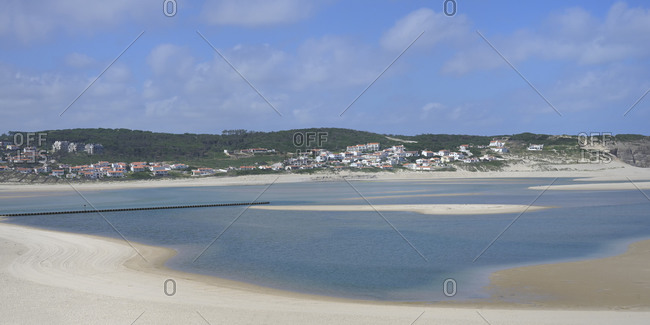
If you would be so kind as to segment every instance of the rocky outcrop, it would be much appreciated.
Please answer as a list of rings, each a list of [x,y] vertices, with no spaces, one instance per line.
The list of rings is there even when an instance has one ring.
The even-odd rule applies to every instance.
[[[642,167],[646,168],[650,167],[650,141],[646,140],[634,140],[636,141],[622,142],[617,142],[608,146],[610,153],[614,155],[622,161],[633,166]]]

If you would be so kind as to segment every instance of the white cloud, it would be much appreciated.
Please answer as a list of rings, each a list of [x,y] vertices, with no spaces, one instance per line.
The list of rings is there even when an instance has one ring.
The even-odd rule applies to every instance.
[[[444,109],[444,105],[440,103],[436,102],[430,102],[426,104],[420,109],[421,111],[420,118],[421,120],[425,120],[429,118],[431,116],[436,114],[443,109]]]
[[[137,1],[125,0],[97,1],[71,0],[38,1],[5,0],[0,11],[0,37],[16,39],[24,43],[45,39],[49,36],[63,31],[72,34],[89,34],[97,30],[119,26],[126,21],[148,19],[157,16],[163,16],[161,2],[154,0]]]
[[[295,59],[291,63],[292,75],[291,84],[296,89],[315,87],[321,90],[341,89],[346,87],[368,85],[379,74],[386,64],[390,62],[389,57],[382,54],[365,45],[356,43],[341,37],[326,36],[321,38],[308,40],[301,45]]]
[[[508,35],[492,35],[484,33],[485,37],[511,62],[516,63],[535,58],[543,60],[562,60],[584,65],[605,64],[627,59],[644,57],[650,54],[650,10],[639,8],[630,8],[623,3],[616,3],[609,10],[605,19],[601,21],[583,9],[571,8],[552,15],[542,26],[533,30],[520,30]],[[507,66],[499,56],[482,40],[476,36],[477,40],[472,47],[462,49],[455,56],[445,63],[442,69],[442,73],[461,75],[476,70],[484,70]]]
[[[313,1],[291,0],[277,0],[273,1],[263,0],[250,0],[246,1],[232,0],[215,0],[213,1],[206,1],[202,9],[202,16],[203,20],[210,24],[243,26],[253,27],[277,24],[292,23],[308,18],[314,10],[317,3]]]
[[[64,60],[66,64],[67,65],[74,68],[86,68],[94,64],[96,61],[92,58],[86,55],[81,53],[74,52],[67,55]]]
[[[465,38],[469,33],[469,23],[467,18],[463,15],[454,16],[452,19],[441,12],[436,12],[427,8],[422,8],[412,12],[395,23],[393,27],[384,34],[380,42],[384,48],[394,51],[402,51],[421,33],[425,31],[416,44],[421,47],[431,47],[443,41],[455,42],[461,38]]]

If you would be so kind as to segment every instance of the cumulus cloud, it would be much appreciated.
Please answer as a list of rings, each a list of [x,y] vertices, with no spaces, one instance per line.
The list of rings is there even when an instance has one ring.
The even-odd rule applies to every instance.
[[[92,58],[87,55],[80,53],[79,53],[74,52],[67,55],[66,54],[65,61],[66,65],[67,65],[74,68],[86,68],[94,64],[96,61]]]
[[[62,31],[72,34],[87,34],[93,31],[119,26],[126,21],[149,19],[153,16],[162,16],[161,2],[154,0],[133,1],[127,0],[95,1],[74,0],[36,1],[9,0],[4,2],[0,15],[0,37],[19,40],[24,43],[45,39],[49,36]]]
[[[570,8],[550,16],[542,26],[533,30],[520,30],[508,35],[485,35],[496,48],[513,63],[520,62],[533,58],[544,60],[563,60],[585,65],[605,64],[650,55],[650,10],[639,8],[629,8],[625,3],[616,3],[609,10],[604,20],[600,20],[585,10],[578,8]],[[462,75],[475,70],[483,70],[506,66],[502,59],[486,44],[480,39],[473,47],[462,49],[442,67],[442,73]]]
[[[202,19],[209,24],[230,25],[252,27],[288,23],[293,23],[308,18],[314,10],[317,3],[313,1],[289,0],[277,0],[273,1],[261,0],[250,0],[246,1],[230,0],[217,0],[213,1],[206,1],[202,9]]]
[[[469,20],[463,15],[458,15],[451,19],[441,12],[436,12],[427,8],[421,8],[410,13],[406,16],[398,20],[383,36],[380,42],[384,48],[394,51],[401,51],[421,33],[426,31],[417,42],[417,46],[424,47],[431,47],[443,41],[455,41],[459,39],[464,38],[469,34]]]

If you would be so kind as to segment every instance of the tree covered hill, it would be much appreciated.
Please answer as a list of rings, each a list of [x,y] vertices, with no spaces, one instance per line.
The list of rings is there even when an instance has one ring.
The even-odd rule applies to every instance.
[[[52,156],[61,162],[76,163],[87,163],[101,160],[130,162],[135,161],[177,161],[200,165],[213,164],[217,161],[232,159],[224,154],[224,150],[232,151],[250,148],[262,148],[275,149],[277,153],[268,155],[268,161],[280,161],[289,153],[312,148],[322,148],[332,151],[344,151],[347,146],[372,142],[380,142],[382,148],[402,144],[409,150],[422,150],[426,149],[436,151],[442,149],[456,150],[460,144],[487,145],[492,138],[508,139],[508,144],[523,146],[534,143],[556,148],[562,147],[578,149],[577,136],[562,136],[526,133],[511,135],[483,136],[473,135],[425,134],[413,136],[390,135],[340,128],[316,128],[263,132],[240,130],[225,130],[220,134],[176,134],[124,129],[82,129],[44,130],[46,141],[41,148],[49,150],[55,141],[66,141],[82,143],[98,143],[103,145],[104,153],[96,155],[58,153]],[[611,139],[619,143],[630,142],[650,142],[650,137],[635,135],[619,135]],[[12,141],[16,131],[0,136],[0,141]],[[320,145],[317,141],[319,133],[323,141]]]

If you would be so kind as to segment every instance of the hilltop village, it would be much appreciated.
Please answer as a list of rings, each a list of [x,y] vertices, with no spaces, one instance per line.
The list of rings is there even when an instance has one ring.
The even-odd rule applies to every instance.
[[[93,164],[81,165],[62,164],[48,158],[48,154],[63,151],[69,153],[82,151],[89,155],[100,154],[103,150],[102,144],[86,144],[63,141],[55,141],[49,151],[39,150],[33,146],[22,146],[11,143],[0,142],[0,171],[13,171],[25,174],[37,174],[55,177],[94,179],[105,178],[122,178],[133,174],[141,175],[148,174],[154,177],[163,177],[175,172],[196,177],[207,176],[233,171],[292,171],[310,169],[372,169],[391,170],[398,168],[419,171],[445,170],[453,162],[460,162],[469,164],[504,159],[499,156],[509,152],[505,141],[496,139],[485,145],[472,145],[464,144],[452,151],[447,149],[435,151],[426,150],[418,151],[410,151],[403,145],[397,145],[384,148],[377,142],[347,146],[346,151],[334,152],[323,149],[315,149],[299,150],[294,153],[287,153],[284,161],[268,164],[233,166],[225,168],[198,167],[192,168],[185,163],[173,162],[119,162],[99,161]],[[256,148],[229,151],[224,149],[224,154],[229,157],[276,154],[276,149]],[[478,157],[471,153],[470,148],[480,149],[490,153]],[[531,145],[527,150],[543,151],[543,145]]]

